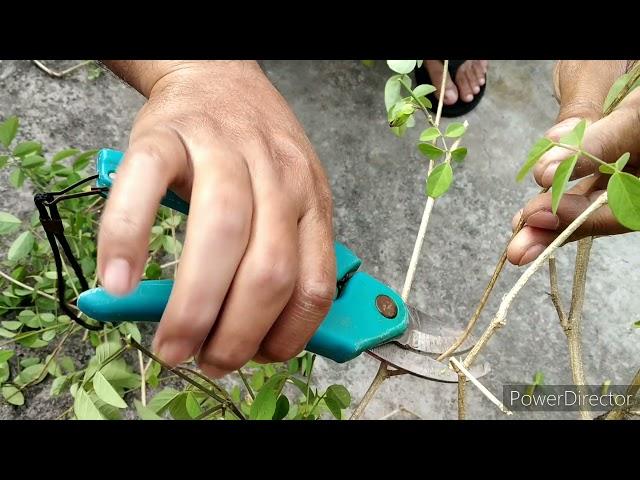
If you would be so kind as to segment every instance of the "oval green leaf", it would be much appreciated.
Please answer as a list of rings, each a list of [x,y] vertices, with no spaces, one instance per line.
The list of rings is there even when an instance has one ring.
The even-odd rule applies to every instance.
[[[76,417],[80,420],[105,420],[105,417],[100,412],[91,399],[88,393],[81,387],[76,390],[73,408]]]
[[[434,127],[429,127],[422,132],[419,138],[420,141],[425,142],[429,142],[434,140],[440,137],[440,133],[438,128]]]
[[[436,90],[436,88],[432,85],[426,84],[422,84],[417,86],[416,87],[413,91],[413,92],[416,97],[420,97],[428,95]]]
[[[407,74],[413,71],[416,65],[416,60],[387,60],[387,63],[390,69],[397,73],[402,74]]]
[[[15,137],[18,130],[19,122],[18,117],[12,116],[0,124],[0,143],[7,149]]]
[[[272,419],[276,410],[277,400],[285,383],[288,376],[286,373],[278,373],[270,378],[259,391],[251,406],[250,415],[250,419],[261,420],[268,420]]]
[[[626,227],[633,230],[640,230],[640,179],[630,174],[623,172],[617,172],[610,178],[607,189],[609,205],[614,215],[619,222]]]
[[[462,162],[466,157],[468,152],[466,147],[459,147],[452,151],[451,152],[451,157],[454,161],[458,162]]]
[[[31,141],[21,142],[15,147],[13,151],[13,155],[17,157],[23,157],[32,154],[38,153],[38,154],[42,151],[42,147],[39,142]]]
[[[445,136],[451,138],[456,138],[461,136],[465,133],[466,129],[463,123],[457,122],[453,122],[455,123],[450,123],[447,127],[445,132]]]
[[[332,385],[327,389],[326,394],[327,398],[331,398],[335,400],[342,409],[348,408],[351,402],[351,397],[349,392],[344,386],[336,384],[337,385]]]
[[[578,158],[578,154],[575,154],[563,161],[558,167],[554,175],[552,186],[552,211],[555,215],[560,202],[570,178]]]
[[[288,398],[284,395],[280,395],[277,400],[274,414],[272,418],[274,420],[281,420],[285,418],[289,412],[290,404]]]
[[[444,150],[431,144],[427,143],[419,143],[418,146],[419,151],[426,157],[432,160],[436,160],[440,158],[444,154]]]
[[[96,395],[104,402],[118,408],[127,408],[127,405],[117,392],[100,371],[97,371],[93,378],[93,384]]]
[[[15,232],[19,227],[21,223],[21,220],[9,213],[4,212],[0,212],[0,235],[9,234]]]
[[[426,191],[427,195],[433,198],[438,198],[448,191],[451,185],[453,178],[453,171],[451,165],[448,163],[443,163],[439,165],[432,171],[427,180],[427,187]]]
[[[164,420],[160,417],[154,411],[147,407],[142,404],[139,400],[135,399],[134,401],[134,405],[140,419],[145,420]]]
[[[4,363],[6,362],[14,356],[14,351],[10,350],[0,350],[0,363]]]
[[[6,385],[2,387],[2,395],[7,402],[11,404],[16,406],[20,406],[24,404],[24,397],[22,393],[15,386],[11,385]]]
[[[30,155],[23,158],[21,164],[22,167],[27,169],[40,167],[45,164],[46,160],[42,156],[36,155]]]
[[[516,178],[518,182],[522,181],[533,167],[538,161],[544,153],[545,153],[554,146],[552,141],[546,138],[542,138],[536,142],[529,152],[525,163],[522,167],[518,173]]]
[[[24,258],[32,251],[34,244],[34,238],[30,231],[26,231],[16,238],[9,249],[8,256],[9,261],[18,261]]]
[[[615,163],[616,168],[621,171],[624,169],[630,158],[630,154],[631,153],[627,152],[623,154],[622,154],[618,160]]]
[[[402,77],[399,75],[394,75],[388,79],[385,85],[384,94],[385,105],[387,112],[402,98],[401,91],[402,87],[399,80]]]

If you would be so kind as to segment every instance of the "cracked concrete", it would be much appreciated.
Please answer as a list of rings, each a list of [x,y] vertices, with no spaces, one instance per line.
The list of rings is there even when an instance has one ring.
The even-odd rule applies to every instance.
[[[263,67],[297,113],[328,172],[334,196],[336,236],[362,257],[365,269],[399,291],[402,285],[423,210],[426,161],[415,151],[416,128],[401,140],[392,135],[386,124],[382,93],[389,71],[383,61],[370,70],[356,61],[265,61]],[[519,186],[514,179],[529,147],[551,125],[557,111],[551,85],[551,61],[491,61],[487,91],[478,108],[467,116],[470,126],[463,142],[470,149],[466,162],[456,169],[452,190],[436,202],[410,300],[413,304],[450,324],[462,327],[471,315],[510,234],[511,216],[538,190],[532,179]],[[90,82],[82,71],[62,80],[50,78],[27,61],[0,61],[0,119],[15,113],[21,120],[23,137],[41,141],[49,152],[72,146],[83,148],[124,148],[133,119],[143,98],[109,75]],[[640,298],[632,294],[631,286],[640,280],[637,233],[596,240],[594,244],[583,319],[585,365],[588,382],[598,384],[608,379],[615,384],[628,382],[638,367],[640,330],[632,328],[640,307]],[[482,357],[492,365],[492,371],[482,382],[500,398],[503,383],[528,382],[536,371],[543,371],[546,384],[571,384],[566,341],[548,297],[547,274],[541,270],[529,283],[511,307],[507,325],[495,335]],[[456,417],[456,386],[428,382],[403,375],[387,381],[366,412],[365,418],[452,418]],[[320,384],[338,382],[348,386],[354,398],[360,398],[377,370],[377,362],[366,355],[341,366],[321,359],[316,370]],[[28,407],[20,410],[0,403],[0,418],[45,418],[59,412],[43,392],[28,397]],[[0,172],[0,210],[25,215],[33,208],[29,192],[17,194],[7,185],[7,172]],[[500,298],[516,280],[521,270],[508,264],[479,323],[484,327],[498,307]],[[469,418],[505,418],[501,413],[473,388],[469,386]],[[570,244],[557,254],[563,298],[568,299],[575,246]],[[515,418],[578,418],[576,413],[517,414]]]

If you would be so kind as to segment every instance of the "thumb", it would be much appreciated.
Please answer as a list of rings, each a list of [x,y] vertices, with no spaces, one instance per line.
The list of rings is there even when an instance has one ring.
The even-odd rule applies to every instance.
[[[627,66],[627,61],[558,61],[554,70],[554,80],[556,95],[560,103],[560,108],[556,122],[560,123],[570,118],[585,119],[590,123],[597,121],[603,116],[603,105],[610,88],[618,77],[625,73]]]

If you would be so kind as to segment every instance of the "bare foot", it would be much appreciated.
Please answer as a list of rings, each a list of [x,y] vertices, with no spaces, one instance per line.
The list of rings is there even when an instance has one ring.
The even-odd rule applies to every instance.
[[[485,84],[485,78],[488,68],[488,60],[467,60],[457,69],[455,82],[451,79],[448,72],[445,87],[445,91],[443,103],[446,105],[451,105],[457,102],[459,98],[468,103],[472,101],[475,94],[479,94],[481,86]],[[424,60],[424,67],[428,72],[436,89],[435,96],[439,98],[441,82],[444,66],[442,61],[436,60]]]

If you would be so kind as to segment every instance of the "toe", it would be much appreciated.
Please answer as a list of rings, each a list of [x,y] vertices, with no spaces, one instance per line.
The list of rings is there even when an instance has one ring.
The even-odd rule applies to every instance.
[[[465,102],[471,102],[473,99],[473,88],[469,80],[466,70],[460,67],[456,75],[456,84],[459,90],[459,97]]]
[[[435,96],[440,99],[440,89],[442,82],[442,77],[444,70],[444,66],[442,62],[437,60],[426,60],[424,64],[430,76],[432,84],[436,87]],[[458,99],[458,91],[448,72],[447,73],[445,88],[445,92],[443,102],[444,104],[449,105],[454,104]]]

